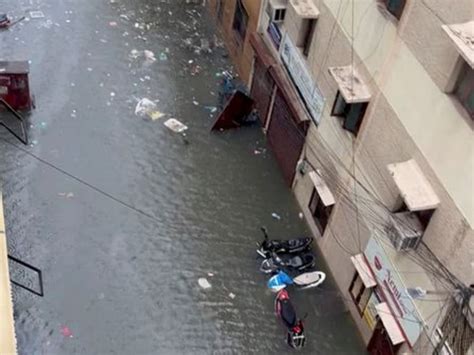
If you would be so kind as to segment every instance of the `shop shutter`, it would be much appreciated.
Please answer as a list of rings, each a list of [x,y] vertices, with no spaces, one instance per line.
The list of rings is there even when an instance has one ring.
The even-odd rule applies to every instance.
[[[301,126],[297,124],[297,120],[294,116],[280,90],[277,91],[267,133],[268,140],[276,157],[288,186],[292,186],[296,166],[301,154],[305,139],[306,131]]]
[[[267,70],[265,66],[260,60],[256,58],[254,66],[254,74],[252,82],[251,91],[251,97],[255,102],[255,106],[258,111],[262,126],[265,126],[265,122],[268,112],[271,99],[272,90],[274,85],[274,81]]]

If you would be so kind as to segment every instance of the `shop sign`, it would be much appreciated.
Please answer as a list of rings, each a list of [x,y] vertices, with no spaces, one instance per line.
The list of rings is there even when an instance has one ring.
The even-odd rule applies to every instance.
[[[384,295],[388,304],[410,345],[413,346],[419,337],[421,330],[421,323],[417,315],[417,310],[402,281],[396,269],[383,249],[380,245],[376,238],[372,237],[369,241],[364,253],[375,276],[376,280]]]
[[[281,57],[284,64],[311,116],[317,125],[320,123],[325,101],[323,96],[319,88],[307,68],[304,60],[301,56],[299,49],[292,43],[289,36],[285,35],[281,44]]]
[[[375,308],[376,305],[380,303],[375,292],[372,292],[366,307],[363,313],[363,317],[366,322],[372,331],[373,329],[374,331],[377,322],[376,321],[377,312]]]
[[[275,45],[276,49],[279,49],[281,41],[282,36],[280,31],[278,27],[274,22],[270,21],[269,26],[268,24],[267,32],[269,35],[271,39],[273,44]]]

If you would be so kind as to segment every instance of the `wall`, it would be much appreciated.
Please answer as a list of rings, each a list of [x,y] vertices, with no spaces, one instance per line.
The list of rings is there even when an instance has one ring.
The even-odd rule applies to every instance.
[[[354,26],[352,26],[352,9],[349,2],[334,0],[315,1],[320,12],[307,63],[327,102],[321,123],[317,128],[313,123],[308,133],[308,143],[304,155],[322,174],[334,194],[340,197],[340,192],[350,189],[348,172],[353,172],[352,160],[354,143],[356,148],[355,169],[356,175],[389,209],[393,209],[399,199],[399,193],[386,167],[390,163],[405,161],[412,158],[416,160],[441,201],[422,239],[444,264],[465,284],[473,283],[474,235],[472,227],[474,223],[473,191],[474,181],[474,142],[472,122],[454,98],[444,92],[458,56],[454,47],[441,29],[441,22],[424,4],[436,9],[440,16],[450,23],[465,22],[471,13],[468,0],[452,3],[432,0],[408,1],[400,23],[386,14],[374,0],[359,0],[354,2]],[[322,237],[312,220],[308,206],[313,187],[308,176],[297,175],[294,186],[294,192],[311,229],[345,298],[349,300],[348,287],[355,271],[348,257],[362,251],[373,229],[370,221],[360,222],[357,230],[356,212],[349,201],[338,200],[325,233]],[[349,65],[353,54],[357,69],[371,88],[372,98],[357,139],[342,129],[340,120],[329,115],[338,88],[328,73],[328,66]],[[349,301],[348,306],[364,338],[367,342],[371,333]],[[290,13],[283,26],[296,42],[298,24],[286,23],[295,19]],[[407,273],[403,276],[412,285],[425,283],[419,276]],[[419,310],[425,317],[433,314],[433,306],[418,304]],[[425,333],[417,345],[418,352],[425,350],[429,343]],[[409,270],[407,260],[396,258],[401,270]],[[351,53],[352,27],[354,28],[354,53]],[[360,214],[367,214],[362,206]]]
[[[232,27],[237,0],[221,0],[222,12],[222,17],[218,19],[218,6],[219,0],[209,0],[209,9],[212,15],[216,17],[218,27],[222,32],[226,46],[233,62],[236,66],[237,72],[245,83],[249,82],[253,61],[253,51],[249,42],[249,37],[252,32],[256,31],[260,12],[261,0],[241,0],[249,16],[245,38],[243,41]]]

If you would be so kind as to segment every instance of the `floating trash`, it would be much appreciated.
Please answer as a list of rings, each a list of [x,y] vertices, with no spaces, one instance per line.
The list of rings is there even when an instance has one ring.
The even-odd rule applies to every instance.
[[[30,11],[30,18],[33,19],[37,19],[44,18],[45,16],[43,12],[41,11]]]
[[[281,216],[274,212],[274,213],[271,214],[272,218],[276,219],[277,220],[281,220]]]
[[[187,126],[183,124],[179,121],[173,118],[171,118],[164,122],[164,125],[171,130],[177,133],[181,133],[187,130],[188,128]]]
[[[68,327],[64,325],[62,325],[60,330],[62,335],[65,337],[72,338],[73,336],[73,334],[69,327]]]
[[[155,62],[156,60],[155,55],[152,51],[148,50],[144,50],[143,53],[146,60],[146,61],[151,62]]]
[[[156,103],[147,98],[142,98],[137,104],[135,110],[135,114],[140,116],[142,117],[147,116],[154,121],[166,115],[158,110],[157,111],[157,107]]]
[[[212,287],[212,286],[208,281],[206,278],[199,278],[198,281],[199,286],[204,289],[208,289]]]
[[[165,52],[161,52],[159,56],[159,59],[162,61],[166,61],[168,58],[167,54]]]

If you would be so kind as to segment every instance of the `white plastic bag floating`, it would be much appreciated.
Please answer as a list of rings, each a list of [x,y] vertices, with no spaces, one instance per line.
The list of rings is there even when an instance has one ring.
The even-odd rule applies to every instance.
[[[172,118],[171,118],[164,122],[164,125],[171,130],[177,133],[181,133],[187,130],[189,128],[176,119]]]
[[[208,289],[212,287],[211,285],[206,278],[199,278],[198,281],[199,286],[204,289]]]
[[[142,98],[137,104],[135,110],[135,114],[140,116],[143,117],[147,116],[154,121],[164,116],[165,115],[161,112],[157,110],[157,105],[152,101],[146,98]]]

